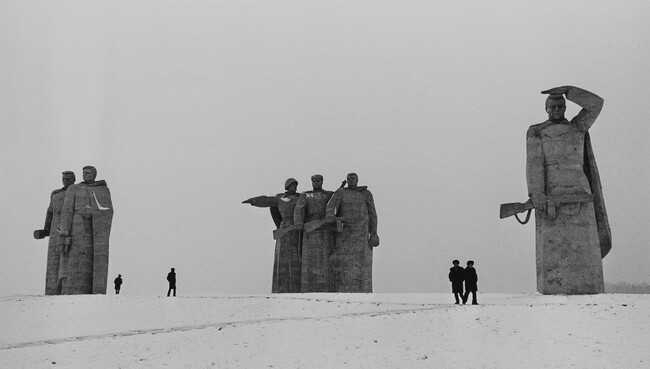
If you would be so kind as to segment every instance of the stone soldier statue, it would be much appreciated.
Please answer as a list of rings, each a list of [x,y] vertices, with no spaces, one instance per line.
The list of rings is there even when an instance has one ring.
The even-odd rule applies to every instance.
[[[273,233],[276,240],[272,286],[272,293],[297,293],[301,292],[300,230],[294,224],[294,211],[299,195],[296,191],[298,183],[295,179],[290,178],[285,181],[285,192],[272,196],[260,196],[248,199],[242,202],[258,207],[269,207],[271,211],[272,216],[277,228]]]
[[[590,141],[588,130],[598,117],[603,105],[603,99],[588,91],[572,86],[563,86],[541,92],[549,95],[546,100],[546,110],[549,119],[542,123],[530,126],[527,133],[527,154],[526,175],[530,199],[520,211],[535,208],[536,232],[537,285],[538,292],[545,294],[592,294],[604,292],[602,260],[611,249],[611,235],[604,203],[599,176]],[[582,107],[581,111],[570,121],[564,117],[566,106],[565,98]],[[502,209],[502,218],[511,214],[504,214],[504,208],[512,204],[503,204]]]
[[[332,196],[326,207],[326,217],[329,222],[336,223],[337,228],[335,246],[330,259],[334,283],[335,292],[372,292],[372,269],[373,247],[379,246],[379,238],[377,234],[377,215],[372,194],[365,186],[358,186],[358,175],[350,172],[347,176],[347,187],[338,189]]]
[[[303,230],[302,245],[301,292],[329,292],[333,291],[332,279],[330,273],[329,258],[332,252],[334,243],[334,228],[331,223],[325,223],[325,217],[326,205],[334,192],[322,189],[323,175],[316,174],[311,177],[313,190],[301,193],[297,201],[294,213],[294,221],[297,227]]]
[[[67,266],[66,275],[63,280],[61,294],[106,294],[108,275],[108,255],[109,239],[113,214],[113,209],[110,192],[104,180],[96,181],[97,170],[91,166],[85,166],[83,170],[83,182],[70,186],[67,190],[61,215],[61,238],[70,240],[64,250],[67,254]]]
[[[39,239],[49,237],[48,246],[46,276],[45,295],[57,295],[61,294],[61,285],[62,279],[65,273],[65,259],[66,255],[61,251],[60,238],[59,240],[60,231],[59,227],[63,205],[67,188],[75,182],[75,174],[71,171],[63,171],[62,178],[63,187],[53,191],[50,198],[50,203],[46,215],[45,224],[43,229],[34,231],[34,238]]]

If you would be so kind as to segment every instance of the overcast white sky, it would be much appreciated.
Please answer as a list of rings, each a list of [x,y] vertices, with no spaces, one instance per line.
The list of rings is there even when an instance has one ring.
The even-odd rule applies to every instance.
[[[121,273],[124,279],[123,294],[153,294],[166,292],[165,276],[171,266],[177,268],[179,293],[270,293],[274,245],[270,212],[240,203],[248,197],[281,193],[286,177],[297,178],[300,191],[309,190],[311,174],[324,174],[326,189],[335,189],[351,170],[375,194],[381,244],[374,252],[374,292],[449,292],[447,272],[453,258],[475,260],[482,292],[535,292],[534,221],[523,227],[512,219],[498,220],[499,203],[526,200],[525,163],[525,134],[528,126],[545,120],[543,89],[569,84],[587,89],[605,98],[605,107],[591,132],[613,234],[613,250],[604,260],[605,282],[650,282],[649,261],[650,170],[645,160],[650,156],[650,73],[650,3],[643,1],[221,1],[0,1],[0,281],[0,295],[44,293],[47,240],[33,240],[32,231],[42,227],[51,191],[61,187],[61,171],[74,170],[80,180],[83,165],[94,165],[111,190],[115,212],[110,244],[109,280]],[[579,109],[570,103],[567,115],[571,118]]]

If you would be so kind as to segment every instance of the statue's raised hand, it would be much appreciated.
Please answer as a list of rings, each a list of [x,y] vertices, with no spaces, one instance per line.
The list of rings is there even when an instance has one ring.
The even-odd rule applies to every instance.
[[[571,86],[560,86],[562,87],[557,87],[545,90],[540,93],[544,94],[557,94],[564,95],[573,87]]]
[[[547,203],[547,199],[545,195],[541,194],[532,194],[530,198],[534,205],[535,209],[537,209],[541,211],[541,212],[545,214],[546,213]]]
[[[257,204],[257,197],[255,197],[243,201],[242,203],[245,204],[247,203],[251,205],[252,206],[256,206]]]

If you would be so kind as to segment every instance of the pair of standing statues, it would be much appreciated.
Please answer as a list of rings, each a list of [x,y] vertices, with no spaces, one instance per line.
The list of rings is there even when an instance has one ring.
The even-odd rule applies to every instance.
[[[372,266],[373,248],[379,245],[379,238],[377,234],[377,215],[372,194],[365,186],[358,186],[358,175],[350,172],[340,189],[333,192],[322,189],[323,179],[321,175],[311,176],[313,190],[298,194],[297,189],[298,182],[292,177],[285,182],[285,192],[272,196],[259,196],[243,201],[253,206],[270,208],[272,216],[277,228],[273,235],[276,240],[273,272],[272,293],[325,292],[372,292]]]
[[[63,187],[52,192],[43,229],[34,231],[34,237],[39,240],[49,236],[47,262],[45,295],[87,294],[105,294],[107,289],[108,269],[108,246],[113,213],[113,209],[110,192],[104,180],[96,181],[97,170],[91,166],[85,166],[83,170],[83,182],[74,185],[76,178],[72,171],[62,172]]]

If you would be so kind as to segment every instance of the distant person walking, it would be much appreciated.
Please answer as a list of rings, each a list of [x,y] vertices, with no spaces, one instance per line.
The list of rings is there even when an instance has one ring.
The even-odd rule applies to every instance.
[[[115,290],[116,294],[119,294],[121,286],[123,282],[122,277],[121,279],[121,274],[118,274],[118,277],[114,280]]]
[[[459,304],[461,299],[464,299],[463,290],[463,282],[465,277],[464,274],[465,269],[459,266],[459,260],[452,260],[453,267],[451,268],[448,276],[449,280],[452,284],[452,292],[455,298],[455,304]]]
[[[465,269],[465,293],[463,297],[463,304],[466,304],[470,291],[472,294],[472,305],[478,305],[476,296],[478,279],[476,271],[474,267],[474,261],[469,260]]]
[[[173,290],[173,295],[175,298],[176,294],[176,277],[175,268],[171,268],[171,271],[169,272],[167,276],[167,280],[169,283],[169,287],[167,295],[169,297],[172,290]]]

